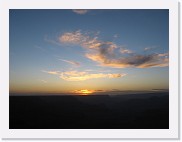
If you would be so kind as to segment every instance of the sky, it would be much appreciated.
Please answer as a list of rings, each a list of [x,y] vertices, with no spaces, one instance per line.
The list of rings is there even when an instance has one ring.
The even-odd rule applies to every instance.
[[[169,59],[169,11],[164,9],[140,9],[136,10],[128,9],[118,10],[114,9],[106,10],[77,10],[66,9],[58,10],[41,10],[29,9],[23,10],[13,9],[9,11],[9,46],[10,68],[10,93],[87,93],[116,91],[134,91],[161,90],[169,88],[169,69],[168,65]]]

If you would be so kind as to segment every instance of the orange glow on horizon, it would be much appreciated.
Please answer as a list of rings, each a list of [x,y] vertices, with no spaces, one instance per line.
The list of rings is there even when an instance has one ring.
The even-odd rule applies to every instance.
[[[93,93],[95,91],[91,90],[83,89],[81,90],[75,90],[74,93],[77,93],[81,95],[88,95]]]

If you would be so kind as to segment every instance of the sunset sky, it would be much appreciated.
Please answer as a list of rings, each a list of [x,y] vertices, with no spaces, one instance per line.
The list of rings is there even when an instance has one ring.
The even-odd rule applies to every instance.
[[[85,92],[100,92],[116,90],[121,91],[131,90],[136,91],[143,91],[155,89],[169,89],[169,69],[168,65],[169,59],[169,15],[168,10],[159,10],[155,9],[153,10],[10,10],[9,16],[10,20],[10,38],[9,42],[10,70],[10,93],[32,93],[30,92],[39,93],[43,92],[48,93],[63,93],[72,92],[76,93]]]

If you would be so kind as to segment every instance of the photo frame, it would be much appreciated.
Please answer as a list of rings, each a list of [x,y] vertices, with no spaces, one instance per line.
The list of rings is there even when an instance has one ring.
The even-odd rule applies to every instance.
[[[179,81],[178,77],[179,71],[178,60],[179,56],[178,51],[178,5],[177,1],[171,0],[167,1],[163,0],[153,0],[149,1],[141,0],[128,0],[126,1],[122,0],[118,1],[118,0],[107,1],[103,2],[95,0],[90,1],[84,0],[70,1],[62,0],[58,1],[54,0],[45,0],[44,2],[35,0],[27,1],[16,0],[10,1],[8,0],[1,5],[1,30],[3,34],[3,39],[0,44],[1,48],[3,52],[0,52],[1,61],[1,88],[0,90],[2,95],[0,96],[1,104],[1,115],[2,113],[1,121],[2,125],[1,130],[3,139],[25,139],[29,138],[38,139],[44,138],[42,139],[178,139],[179,137]],[[9,9],[169,9],[169,129],[9,129],[9,21]]]

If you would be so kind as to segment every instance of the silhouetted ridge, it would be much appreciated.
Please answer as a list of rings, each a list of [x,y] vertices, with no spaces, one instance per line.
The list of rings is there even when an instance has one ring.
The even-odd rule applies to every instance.
[[[169,93],[159,93],[139,94],[123,95],[119,95],[113,96],[109,95],[77,96],[16,96],[10,96],[9,110],[10,118],[10,129],[169,129]]]

